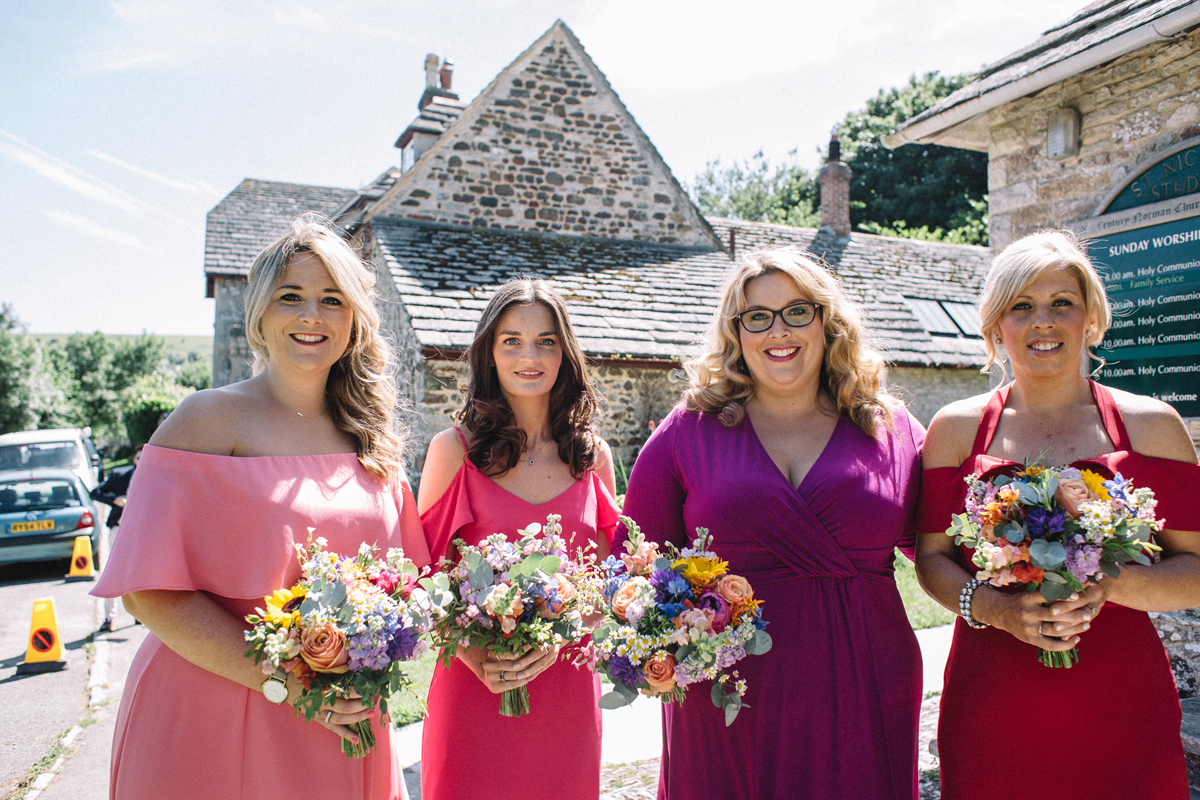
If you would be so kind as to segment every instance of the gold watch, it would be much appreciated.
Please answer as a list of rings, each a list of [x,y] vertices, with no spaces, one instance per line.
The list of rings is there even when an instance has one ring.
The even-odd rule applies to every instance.
[[[262,683],[261,688],[263,694],[266,699],[273,704],[280,705],[286,702],[289,694],[286,679],[286,672],[280,669],[278,669]]]

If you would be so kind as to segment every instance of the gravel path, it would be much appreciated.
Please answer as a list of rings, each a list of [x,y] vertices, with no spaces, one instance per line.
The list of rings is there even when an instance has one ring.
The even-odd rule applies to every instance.
[[[609,765],[602,768],[600,800],[653,800],[656,796],[659,768],[659,758],[623,764]],[[941,800],[937,776],[938,759],[930,751],[930,741],[935,737],[940,695],[935,695],[923,701],[920,714],[918,767],[920,772],[919,790],[920,800]]]

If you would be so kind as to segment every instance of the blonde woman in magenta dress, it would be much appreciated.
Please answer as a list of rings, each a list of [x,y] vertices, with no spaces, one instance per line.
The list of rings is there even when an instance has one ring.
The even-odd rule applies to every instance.
[[[431,441],[419,488],[419,506],[432,558],[453,557],[452,539],[461,538],[471,545],[498,531],[513,538],[517,530],[557,513],[570,550],[593,541],[606,558],[617,522],[614,472],[608,446],[589,430],[596,404],[585,370],[584,358],[567,317],[565,302],[542,281],[518,280],[500,287],[483,313],[468,354],[470,381],[460,426],[442,431]],[[534,650],[507,661],[480,648],[462,652],[449,669],[436,668],[430,689],[422,743],[422,795],[424,800],[517,799],[595,800],[599,793],[601,730],[599,678],[555,651]],[[532,713],[512,719],[499,714],[499,692],[527,685]]]
[[[352,555],[364,541],[383,547],[400,546],[420,565],[429,560],[413,498],[400,466],[401,444],[392,416],[397,393],[388,373],[390,352],[379,337],[372,274],[331,227],[300,217],[288,233],[260,255],[251,270],[246,297],[246,329],[255,357],[255,376],[240,383],[191,395],[166,421],[146,447],[129,495],[129,512],[94,595],[123,598],[126,608],[150,630],[131,666],[120,706],[113,745],[109,795],[117,800],[313,798],[392,800],[406,796],[400,767],[391,751],[388,722],[350,697],[324,708],[311,723],[292,711],[301,686],[289,675],[284,702],[269,702],[261,668],[245,655],[245,617],[274,590],[291,586],[301,575],[292,543],[306,541],[311,527],[336,551]],[[354,739],[348,724],[370,718],[376,723],[377,748],[364,759],[343,756],[340,739]]]

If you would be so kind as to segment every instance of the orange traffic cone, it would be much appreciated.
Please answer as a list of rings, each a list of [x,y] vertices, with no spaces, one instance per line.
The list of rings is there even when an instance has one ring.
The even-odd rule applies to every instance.
[[[34,601],[30,634],[24,662],[17,667],[17,675],[42,673],[62,670],[67,668],[68,664],[62,657],[62,647],[58,629],[57,615],[53,598],[45,598]]]
[[[94,567],[90,536],[77,536],[75,540],[70,570],[66,578],[66,582],[85,581],[95,580],[96,573]]]

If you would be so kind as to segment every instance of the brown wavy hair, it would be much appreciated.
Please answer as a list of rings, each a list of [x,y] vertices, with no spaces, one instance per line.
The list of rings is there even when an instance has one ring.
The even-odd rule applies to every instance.
[[[821,394],[863,431],[876,438],[880,425],[891,427],[894,407],[900,403],[882,388],[885,371],[883,355],[867,344],[867,331],[859,308],[847,297],[837,278],[810,255],[795,247],[754,251],[738,258],[727,278],[716,314],[708,331],[703,353],[684,364],[690,381],[684,395],[690,409],[717,414],[723,425],[733,428],[744,420],[746,403],[755,395],[755,384],[744,365],[736,315],[747,309],[746,286],[753,279],[776,272],[789,276],[804,295],[820,307],[820,320],[824,334],[825,351],[820,374]]]
[[[254,355],[253,374],[259,374],[270,360],[260,323],[286,268],[297,253],[309,252],[322,262],[354,315],[347,351],[330,369],[324,394],[334,424],[354,439],[358,458],[367,471],[388,481],[402,474],[402,458],[406,433],[395,411],[400,402],[394,378],[393,350],[380,328],[374,269],[357,255],[329,220],[315,214],[305,214],[294,219],[288,231],[258,255],[250,270],[244,303],[247,340]]]
[[[526,433],[517,426],[514,413],[503,393],[493,361],[495,334],[502,316],[512,307],[539,304],[550,312],[564,357],[550,395],[550,428],[561,459],[569,465],[573,476],[579,478],[594,467],[598,443],[591,431],[591,423],[598,409],[598,401],[586,372],[586,360],[570,322],[565,301],[546,281],[516,278],[499,287],[484,310],[466,357],[469,373],[464,406],[456,416],[472,436],[468,457],[480,471],[489,476],[502,475],[516,466],[527,443]]]

